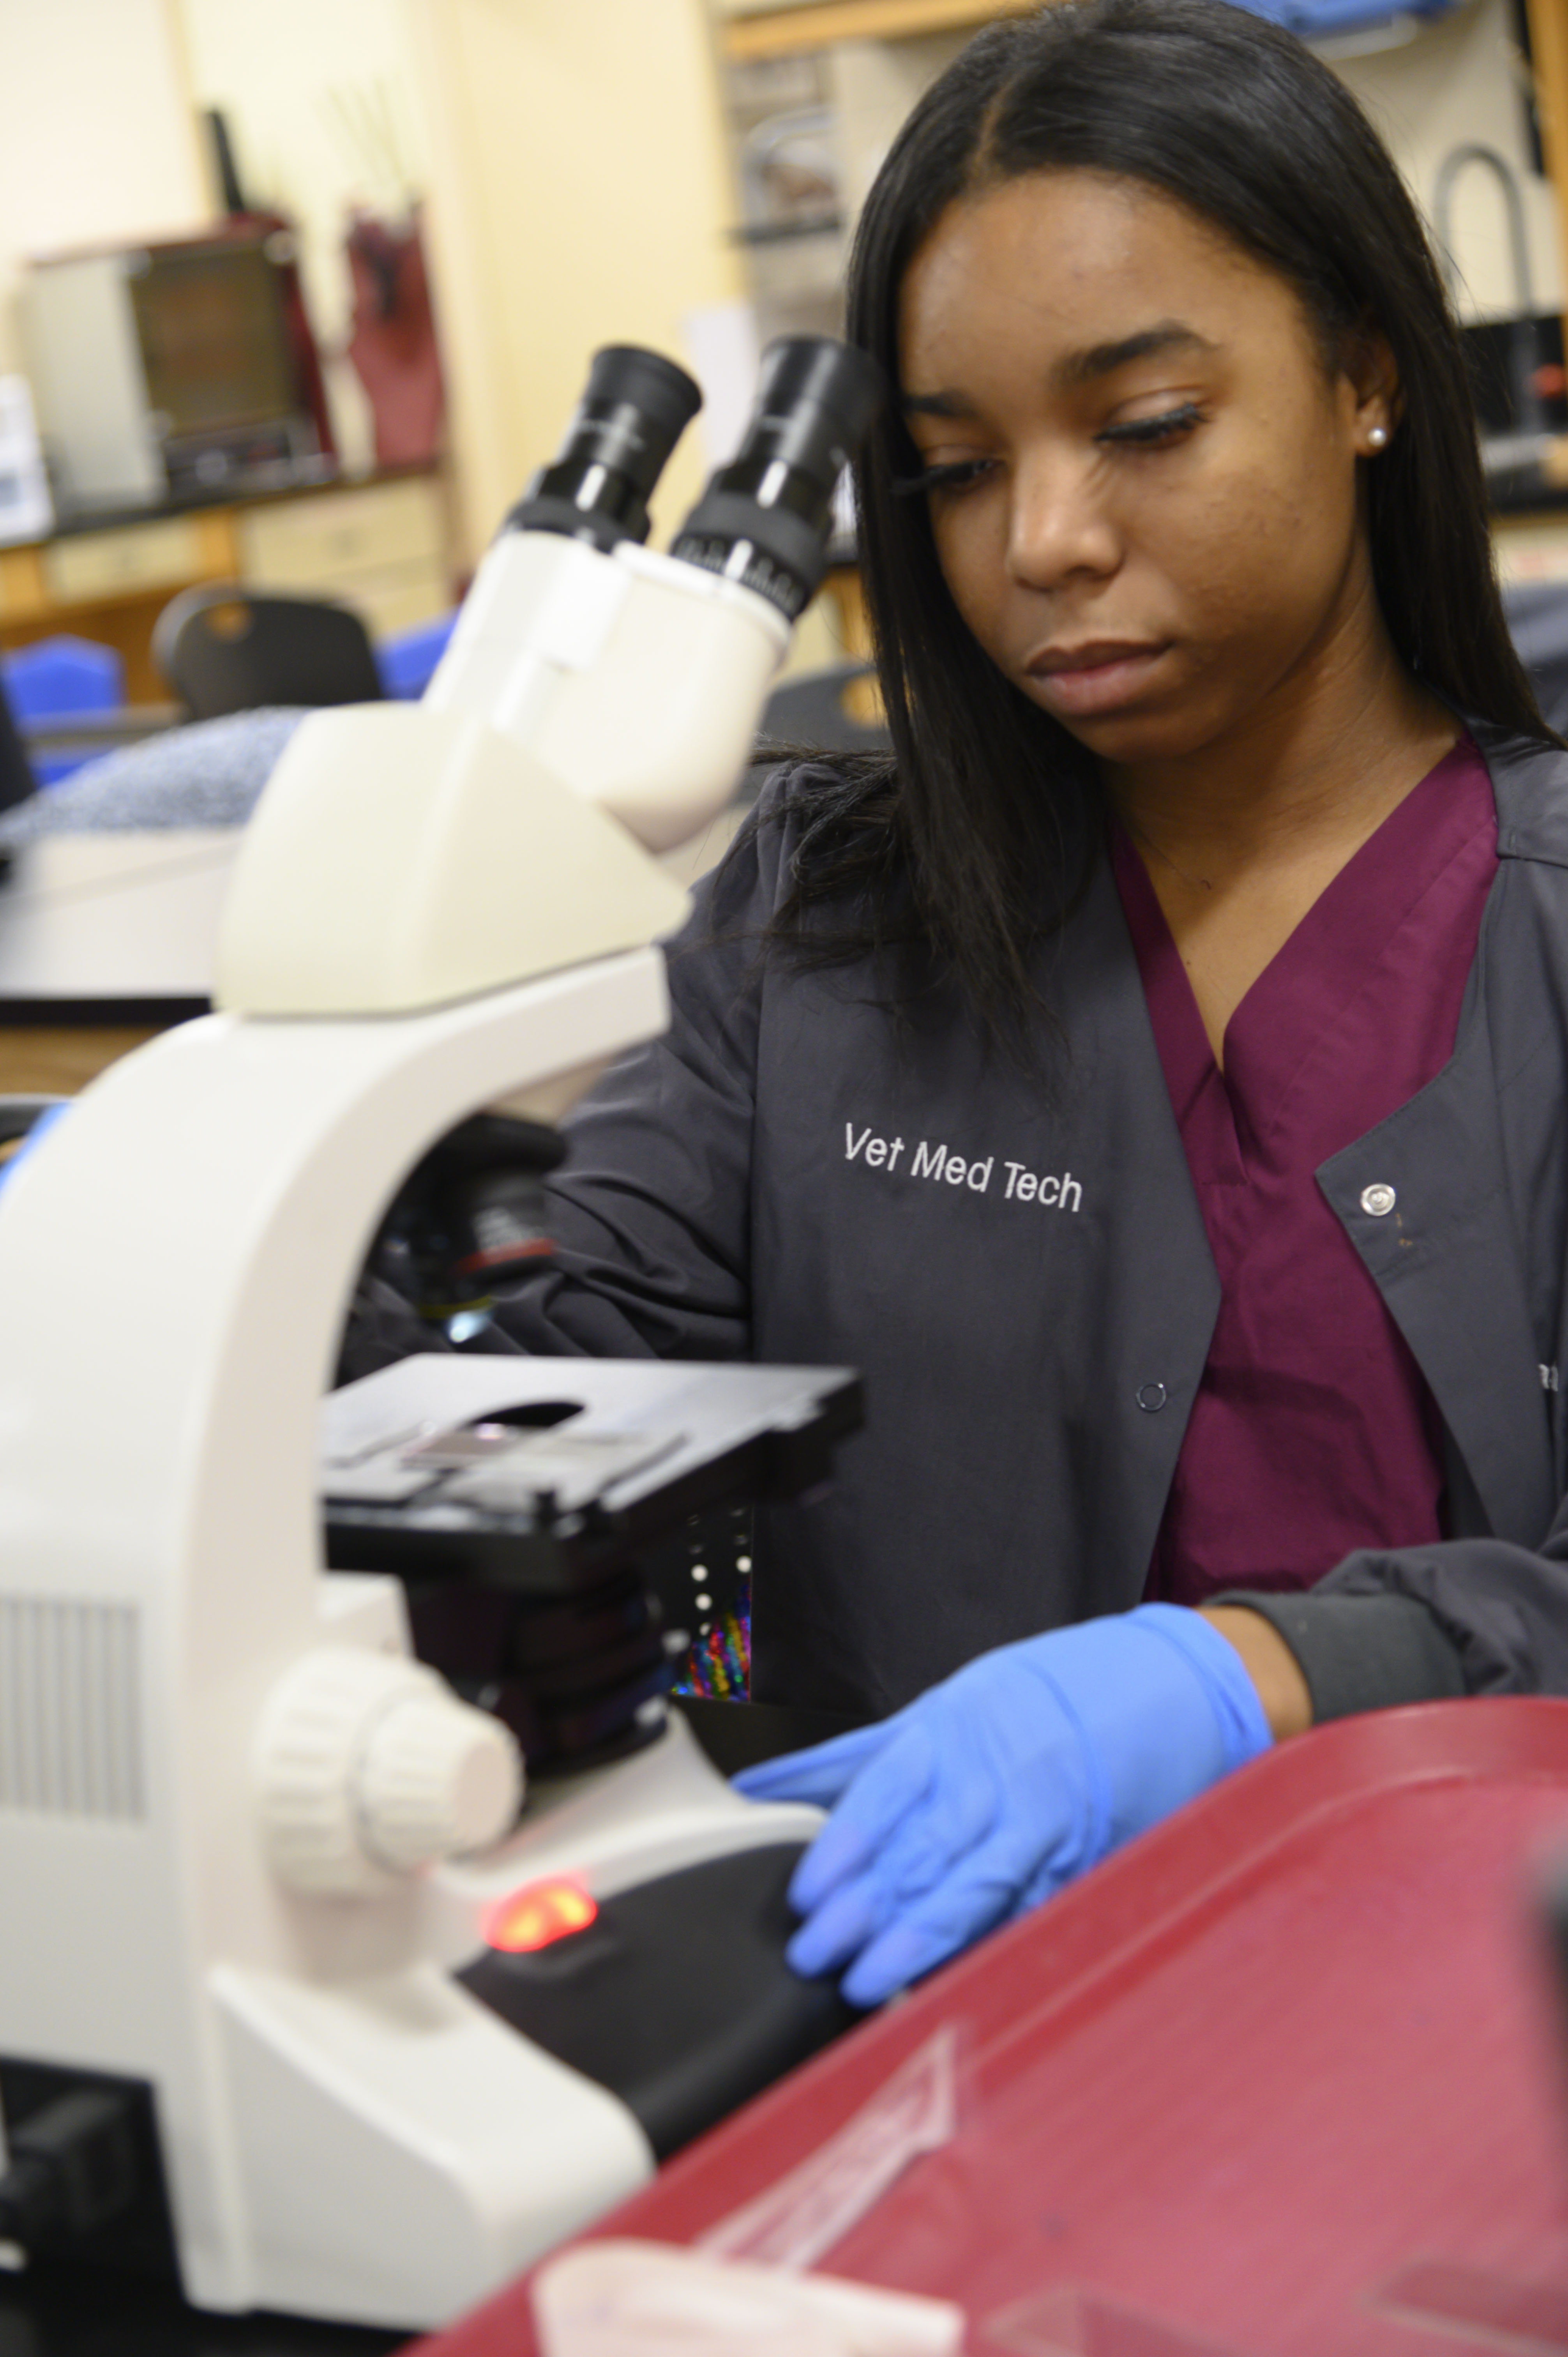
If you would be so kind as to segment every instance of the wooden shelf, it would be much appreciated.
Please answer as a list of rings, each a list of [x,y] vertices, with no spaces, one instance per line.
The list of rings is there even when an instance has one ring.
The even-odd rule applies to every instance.
[[[75,1095],[111,1063],[156,1034],[147,1027],[41,1027],[0,1025],[0,1092]]]
[[[850,39],[886,39],[978,26],[1002,16],[1036,14],[1040,0],[813,0],[807,4],[722,18],[718,28],[721,49],[728,59],[739,62],[797,54]]]

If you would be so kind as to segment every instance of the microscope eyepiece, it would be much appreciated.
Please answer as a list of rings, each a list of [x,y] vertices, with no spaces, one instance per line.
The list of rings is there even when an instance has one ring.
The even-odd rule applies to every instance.
[[[791,338],[773,341],[764,353],[757,400],[746,435],[734,460],[717,471],[672,545],[671,554],[740,583],[769,599],[791,622],[808,603],[824,572],[832,496],[839,476],[886,396],[882,371],[867,352],[827,338]]]
[[[585,540],[607,551],[624,539],[645,542],[649,529],[647,500],[679,436],[701,404],[701,390],[685,371],[660,355],[637,347],[604,347],[594,356],[587,386],[555,459],[537,474],[504,522],[503,531],[546,531]]]

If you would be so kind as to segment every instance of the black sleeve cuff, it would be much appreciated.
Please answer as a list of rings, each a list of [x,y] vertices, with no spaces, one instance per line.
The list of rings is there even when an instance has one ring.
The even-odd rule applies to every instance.
[[[1208,1598],[1210,1604],[1245,1607],[1268,1620],[1294,1654],[1309,1688],[1315,1723],[1374,1709],[1462,1696],[1466,1690],[1460,1654],[1431,1611],[1417,1599],[1394,1592],[1368,1597],[1307,1592],[1267,1593],[1236,1590]]]

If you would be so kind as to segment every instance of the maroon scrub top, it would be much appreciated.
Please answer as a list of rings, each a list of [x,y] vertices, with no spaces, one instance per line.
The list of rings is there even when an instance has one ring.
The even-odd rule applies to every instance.
[[[1315,1169],[1415,1095],[1448,1061],[1497,855],[1497,815],[1487,769],[1467,735],[1400,804],[1327,888],[1237,1007],[1225,1032],[1225,1071],[1216,1066],[1190,985],[1142,859],[1121,828],[1112,840],[1114,872],[1143,980],[1153,1029],[1221,1287],[1221,1306],[1155,1546],[1145,1595],[1192,1606],[1230,1587],[1287,1590],[1312,1585],[1355,1548],[1418,1544],[1442,1535],[1444,1476],[1437,1412],[1412,1354],[1316,1182]]]

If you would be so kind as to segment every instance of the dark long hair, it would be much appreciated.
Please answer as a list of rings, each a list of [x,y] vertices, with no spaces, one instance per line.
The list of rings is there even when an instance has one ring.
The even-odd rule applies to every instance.
[[[983,30],[918,102],[896,141],[864,207],[850,263],[846,330],[898,382],[897,304],[905,271],[945,210],[958,199],[1043,169],[1085,168],[1136,179],[1177,199],[1293,285],[1332,366],[1371,328],[1387,339],[1402,386],[1400,421],[1387,450],[1366,470],[1373,573],[1381,610],[1399,655],[1444,699],[1476,716],[1552,740],[1508,634],[1496,580],[1476,428],[1456,326],[1421,221],[1381,141],[1339,81],[1293,35],[1222,0],[1073,0]],[[925,501],[892,491],[921,464],[894,404],[875,427],[856,469],[861,561],[894,754],[802,775],[784,802],[801,824],[791,892],[770,930],[815,963],[906,946],[957,982],[987,1034],[1015,1033],[1038,1004],[1030,973],[1036,950],[1081,888],[1097,834],[1095,768],[1076,740],[993,667],[961,620],[939,566]]]

